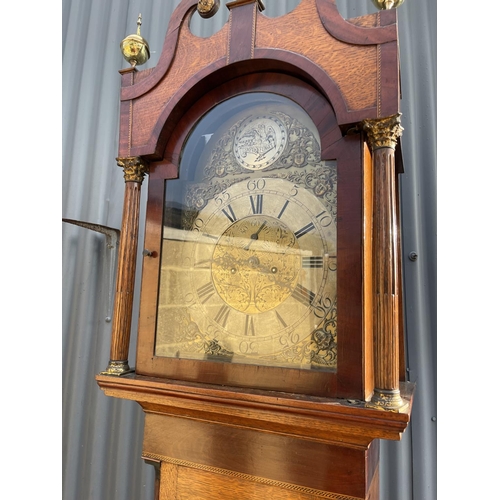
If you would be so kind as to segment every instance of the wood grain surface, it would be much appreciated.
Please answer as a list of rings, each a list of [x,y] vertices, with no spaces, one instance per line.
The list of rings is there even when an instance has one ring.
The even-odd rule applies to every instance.
[[[227,75],[250,74],[257,71],[280,70],[287,65],[287,71],[298,74],[329,95],[335,95],[335,112],[340,126],[356,123],[362,119],[389,115],[398,112],[399,106],[396,24],[395,12],[388,11],[359,18],[350,22],[339,15],[334,2],[323,0],[304,0],[292,12],[277,18],[270,18],[260,13],[255,2],[232,6],[229,21],[211,37],[201,38],[191,34],[189,22],[196,5],[195,0],[185,0],[179,4],[172,17],[158,64],[155,68],[136,72],[133,80],[127,79],[122,82],[122,103],[129,102],[129,106],[122,106],[120,145],[120,154],[148,156],[150,160],[160,160],[156,142],[172,113],[184,114],[194,102],[209,88],[228,79]],[[250,61],[251,65],[240,64]]]
[[[121,234],[121,239],[119,249],[114,308],[110,354],[110,361],[128,361],[134,292],[137,248],[139,231],[139,216],[141,184],[137,182],[126,182],[125,187]]]
[[[374,183],[376,205],[375,208],[373,245],[374,249],[374,290],[375,312],[375,386],[380,389],[391,390],[399,390],[399,328],[400,324],[399,313],[399,302],[400,277],[398,260],[399,256],[397,233],[399,232],[397,214],[394,152],[393,148],[379,148],[374,151],[375,176]]]

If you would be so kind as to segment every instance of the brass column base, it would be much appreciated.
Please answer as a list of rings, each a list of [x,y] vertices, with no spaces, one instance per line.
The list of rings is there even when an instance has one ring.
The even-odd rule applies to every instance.
[[[381,410],[398,412],[403,411],[408,407],[408,402],[401,398],[400,391],[397,389],[391,390],[377,389],[374,390],[374,394],[371,400],[364,405],[368,408],[378,409]]]
[[[127,360],[120,361],[116,361],[110,360],[108,366],[106,370],[100,373],[102,375],[107,375],[120,376],[125,375],[129,373],[133,373],[135,370],[130,368]]]

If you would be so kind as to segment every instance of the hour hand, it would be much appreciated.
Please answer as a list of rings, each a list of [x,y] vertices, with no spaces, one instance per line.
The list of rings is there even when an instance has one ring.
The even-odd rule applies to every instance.
[[[267,223],[266,219],[261,225],[257,231],[250,236],[250,240],[248,244],[243,248],[246,250],[248,250],[253,242],[254,240],[258,240],[259,233],[260,233],[267,224]]]

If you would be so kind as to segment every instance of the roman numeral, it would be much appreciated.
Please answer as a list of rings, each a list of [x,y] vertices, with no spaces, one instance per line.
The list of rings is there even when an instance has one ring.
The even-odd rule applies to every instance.
[[[222,209],[222,211],[231,222],[232,223],[234,223],[237,219],[232,207],[230,205],[227,206],[227,212],[226,209]]]
[[[309,232],[314,229],[314,226],[312,222],[311,222],[305,226],[294,233],[296,238],[298,239]]]
[[[284,328],[288,328],[286,327],[288,326],[284,320],[276,310],[275,313],[275,314],[278,320]]]
[[[225,305],[223,305],[218,312],[215,318],[215,321],[221,325],[223,327],[225,327],[228,317],[230,310],[229,306]]]
[[[246,316],[245,329],[245,334],[246,336],[250,335],[255,336],[255,330],[254,328],[253,317],[248,315]]]
[[[209,300],[210,297],[215,293],[215,289],[213,284],[212,282],[208,282],[208,283],[197,289],[197,292],[202,304]]]
[[[292,294],[293,297],[298,301],[307,306],[311,305],[315,297],[315,293],[311,291],[299,284],[298,283],[295,289]]]
[[[202,233],[202,234],[204,237],[216,240],[218,239],[218,236],[206,233]]]
[[[302,257],[302,268],[323,268],[323,257],[321,256],[313,256],[309,257]]]
[[[278,219],[280,219],[283,214],[289,203],[288,199],[283,206],[278,216]]]
[[[208,269],[211,267],[212,259],[206,259],[202,260],[195,262],[194,267],[199,268]]]
[[[250,199],[252,211],[253,214],[262,214],[263,202],[263,194],[259,194],[254,197],[254,196],[250,195]]]

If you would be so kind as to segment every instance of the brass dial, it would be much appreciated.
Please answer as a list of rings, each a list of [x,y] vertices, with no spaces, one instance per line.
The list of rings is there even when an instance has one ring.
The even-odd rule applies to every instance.
[[[156,347],[155,355],[195,359],[209,359],[270,366],[309,368],[313,366],[336,368],[336,218],[335,167],[327,166],[319,160],[319,145],[310,129],[312,124],[302,122],[281,111],[273,112],[266,105],[233,120],[234,124],[222,130],[218,142],[207,133],[208,153],[199,156],[203,178],[185,184],[180,203],[180,223],[164,226]]]
[[[248,314],[256,314],[273,309],[289,297],[298,282],[300,266],[299,248],[297,239],[291,230],[278,219],[269,216],[253,215],[234,222],[224,231],[215,248],[212,260],[212,275],[215,287],[222,300],[235,310]]]

